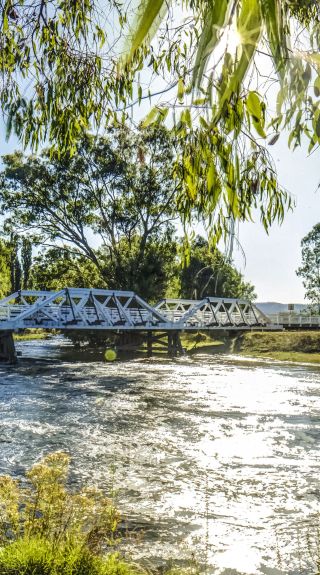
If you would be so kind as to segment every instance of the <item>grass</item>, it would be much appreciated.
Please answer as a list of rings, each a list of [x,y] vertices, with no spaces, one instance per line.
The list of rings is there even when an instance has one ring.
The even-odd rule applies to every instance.
[[[27,341],[38,340],[47,339],[52,335],[48,332],[43,330],[38,329],[36,330],[30,330],[26,332],[22,333],[18,333],[18,334],[14,333],[14,340],[17,341]]]
[[[311,353],[287,352],[279,351],[277,352],[241,352],[241,355],[248,357],[260,358],[269,359],[273,359],[277,361],[284,361],[296,363],[307,363],[320,364],[320,354]]]
[[[85,546],[75,544],[66,542],[53,546],[49,540],[43,537],[34,537],[30,538],[22,538],[4,547],[0,552],[0,571],[1,575],[137,575],[142,572],[142,568],[139,572],[137,567],[121,560],[115,552],[106,556],[100,556],[95,554]]]
[[[225,343],[219,340],[213,339],[207,334],[203,333],[186,333],[186,332],[181,335],[181,342],[184,349],[188,352],[194,352],[203,350],[208,351],[210,350],[216,353],[223,350],[225,347]]]
[[[138,572],[117,559],[114,553],[104,556],[101,549],[113,549],[117,541],[117,527],[120,517],[111,499],[95,488],[85,488],[72,493],[67,487],[69,464],[70,460],[67,454],[58,452],[47,456],[28,471],[26,475],[26,481],[21,482],[8,476],[0,476],[0,575],[127,575]]]
[[[320,364],[320,331],[284,331],[282,332],[247,332],[242,334],[234,340],[233,348],[230,350],[242,355],[252,357],[270,358],[280,361],[288,361],[298,363],[311,363]]]

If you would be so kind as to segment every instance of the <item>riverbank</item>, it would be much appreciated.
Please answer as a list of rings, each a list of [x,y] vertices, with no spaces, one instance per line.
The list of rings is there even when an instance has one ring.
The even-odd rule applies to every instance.
[[[270,332],[259,332],[252,331],[248,332],[243,332],[234,337],[227,336],[219,339],[204,333],[192,334],[183,334],[181,338],[182,344],[187,353],[190,354],[201,352],[208,353],[232,353],[246,357],[263,358],[269,358],[278,361],[288,361],[298,363],[309,363],[320,364],[320,332],[314,331],[292,331]]]
[[[52,337],[52,333],[50,333],[44,330],[38,329],[31,329],[22,333],[14,333],[13,337],[15,341],[23,341],[42,340],[47,339],[51,337]]]
[[[309,363],[320,364],[320,331],[284,331],[280,332],[246,332],[239,335],[231,341],[229,351],[244,356],[262,358],[269,358],[280,361],[289,361],[299,363]]]

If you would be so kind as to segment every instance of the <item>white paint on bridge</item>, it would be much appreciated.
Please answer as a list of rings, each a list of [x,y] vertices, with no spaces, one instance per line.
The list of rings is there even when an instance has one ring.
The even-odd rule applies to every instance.
[[[259,328],[275,329],[267,317],[251,302],[239,299],[205,298],[201,300],[164,299],[154,307],[150,305],[132,291],[115,291],[98,289],[66,288],[58,291],[38,291],[22,290],[0,300],[0,330],[11,331],[32,328],[67,330],[144,331],[164,331],[231,330],[239,330]]]

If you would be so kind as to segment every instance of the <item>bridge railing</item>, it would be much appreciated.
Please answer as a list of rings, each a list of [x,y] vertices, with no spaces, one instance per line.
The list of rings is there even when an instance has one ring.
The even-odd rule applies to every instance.
[[[292,314],[282,313],[276,314],[268,314],[269,319],[272,323],[282,325],[285,327],[292,327],[296,326],[301,328],[302,327],[320,327],[320,316],[318,315]]]
[[[25,327],[36,325],[50,328],[72,325],[83,324],[87,327],[93,326],[98,324],[112,327],[112,326],[125,323],[128,317],[133,325],[152,325],[166,323],[161,321],[156,322],[149,311],[138,308],[131,308],[126,310],[126,317],[116,308],[108,308],[108,320],[97,313],[96,308],[87,306],[80,310],[72,310],[70,307],[51,304],[43,307],[39,313],[36,312],[24,318],[23,323]],[[0,307],[0,329],[1,323],[5,323],[19,321],[19,316],[24,312],[28,310],[28,306],[22,305],[10,305],[12,306]]]

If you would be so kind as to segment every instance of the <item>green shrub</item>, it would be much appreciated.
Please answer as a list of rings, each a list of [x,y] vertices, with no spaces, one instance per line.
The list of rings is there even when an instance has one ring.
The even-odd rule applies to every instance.
[[[26,475],[26,482],[22,483],[7,476],[0,477],[0,575],[141,575],[142,571],[130,564],[123,561],[114,552],[104,556],[102,551],[118,542],[116,533],[119,515],[111,499],[106,497],[99,489],[88,488],[72,492],[67,488],[67,483],[70,459],[65,453],[58,452],[47,456],[33,467]]]
[[[1,575],[138,575],[137,569],[133,566],[120,560],[117,554],[112,554],[106,557],[96,555],[86,546],[71,544],[61,543],[55,546],[47,539],[36,537],[30,538],[22,538],[10,544],[7,544],[0,552],[0,571]]]
[[[54,546],[67,543],[85,546],[90,550],[95,552],[99,550],[101,546],[110,545],[116,541],[116,532],[119,519],[119,515],[111,499],[106,497],[100,490],[93,488],[82,489],[74,493],[67,489],[67,481],[70,461],[67,454],[60,452],[49,455],[31,468],[27,475],[27,484],[22,484],[17,480],[7,476],[0,477],[0,546],[22,539],[31,540],[38,538],[46,540]]]

